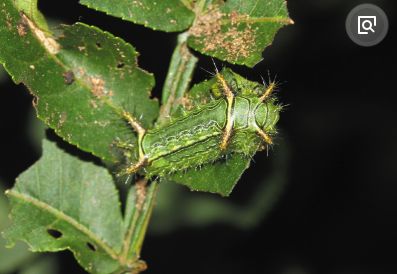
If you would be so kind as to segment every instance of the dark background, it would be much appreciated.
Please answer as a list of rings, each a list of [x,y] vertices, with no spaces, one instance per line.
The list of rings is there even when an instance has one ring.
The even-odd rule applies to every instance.
[[[257,225],[248,230],[242,230],[226,224],[217,223],[198,228],[187,226],[165,234],[148,234],[142,255],[149,263],[150,268],[146,273],[284,273],[397,273],[396,247],[397,243],[397,111],[395,106],[396,80],[396,40],[394,1],[366,1],[378,5],[387,13],[390,27],[388,35],[380,45],[368,48],[358,46],[349,39],[345,31],[345,19],[351,9],[364,1],[340,0],[289,0],[288,4],[290,16],[296,23],[280,31],[271,47],[264,51],[264,60],[253,69],[231,66],[238,72],[253,80],[259,80],[261,75],[277,76],[281,83],[279,94],[280,101],[289,105],[281,117],[279,145],[288,144],[288,184],[270,213]],[[46,16],[69,24],[79,21],[98,26],[132,43],[141,54],[139,62],[142,67],[155,74],[157,85],[155,94],[159,95],[177,35],[153,31],[88,9],[74,0],[39,0],[40,8]],[[32,99],[23,86],[15,86],[9,79],[0,84],[0,178],[11,186],[17,175],[38,159],[39,154],[34,148],[27,131],[33,112],[31,104]],[[256,161],[243,177],[230,199],[237,204],[244,204],[256,190],[255,177],[265,170],[258,165],[266,166],[267,156],[257,155]],[[58,255],[62,263],[62,273],[83,273],[68,251]],[[208,70],[214,70],[209,58],[197,54],[201,59],[199,66]],[[196,82],[208,77],[208,73],[198,69],[194,78]],[[279,148],[275,146],[269,158],[278,153]]]

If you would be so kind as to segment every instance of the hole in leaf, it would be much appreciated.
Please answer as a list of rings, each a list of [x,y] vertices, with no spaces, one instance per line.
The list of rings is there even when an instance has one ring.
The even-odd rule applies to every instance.
[[[65,84],[69,85],[73,83],[75,79],[75,77],[73,71],[69,71],[71,70],[64,72],[63,75],[64,80]]]
[[[87,242],[86,245],[90,250],[95,252],[97,250],[96,246],[89,242]]]
[[[122,62],[120,62],[117,64],[117,68],[121,69],[122,68],[126,65]]]
[[[97,42],[96,43],[97,48],[100,48],[98,49],[102,48],[102,47],[101,43]]]
[[[62,232],[58,231],[60,230],[51,229],[47,229],[47,233],[54,238],[57,239],[61,238],[63,236]]]

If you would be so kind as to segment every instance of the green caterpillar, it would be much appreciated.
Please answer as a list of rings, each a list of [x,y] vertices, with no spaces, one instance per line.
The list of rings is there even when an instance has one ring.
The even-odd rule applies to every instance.
[[[138,134],[137,155],[138,161],[127,167],[123,173],[128,174],[139,173],[149,178],[155,176],[164,176],[177,171],[193,168],[219,160],[233,153],[239,153],[250,157],[267,144],[272,144],[272,137],[276,132],[275,126],[279,118],[279,113],[281,109],[272,93],[275,88],[275,83],[273,82],[266,86],[251,82],[234,73],[227,68],[221,73],[217,72],[214,83],[211,88],[213,97],[210,102],[196,105],[182,115],[173,114],[168,121],[146,131],[132,115],[124,111],[124,117]]]

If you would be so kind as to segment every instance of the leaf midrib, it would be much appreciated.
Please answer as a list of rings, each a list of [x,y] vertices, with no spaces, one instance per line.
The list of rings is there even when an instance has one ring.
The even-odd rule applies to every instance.
[[[251,17],[245,18],[244,16],[240,16],[236,18],[236,21],[239,23],[246,23],[250,24],[255,23],[278,23],[287,24],[291,24],[294,22],[288,17],[279,16],[265,17]],[[221,20],[222,24],[228,24],[232,23],[232,20],[230,19],[223,19]]]
[[[6,196],[10,196],[28,203],[42,210],[47,212],[56,217],[66,222],[84,234],[89,238],[95,242],[97,246],[101,247],[111,258],[118,261],[118,253],[111,247],[105,242],[101,239],[88,228],[77,221],[72,217],[55,208],[52,206],[37,199],[14,190],[10,190],[6,191]]]

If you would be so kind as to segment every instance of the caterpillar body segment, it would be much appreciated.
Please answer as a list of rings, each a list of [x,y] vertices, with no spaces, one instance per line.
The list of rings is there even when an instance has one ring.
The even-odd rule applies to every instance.
[[[205,164],[211,163],[226,157],[228,154],[237,153],[250,157],[265,144],[273,144],[271,136],[277,132],[275,126],[279,118],[280,106],[276,104],[276,99],[271,94],[275,86],[271,84],[267,87],[246,80],[228,69],[216,74],[213,91],[214,98],[207,103],[194,105],[190,110],[184,112],[184,115],[173,117],[168,121],[151,129],[144,130],[136,120],[131,117],[130,121],[126,118],[138,135],[139,160],[125,169],[125,174],[140,173],[148,178],[156,176],[165,176],[177,171],[200,167]]]

